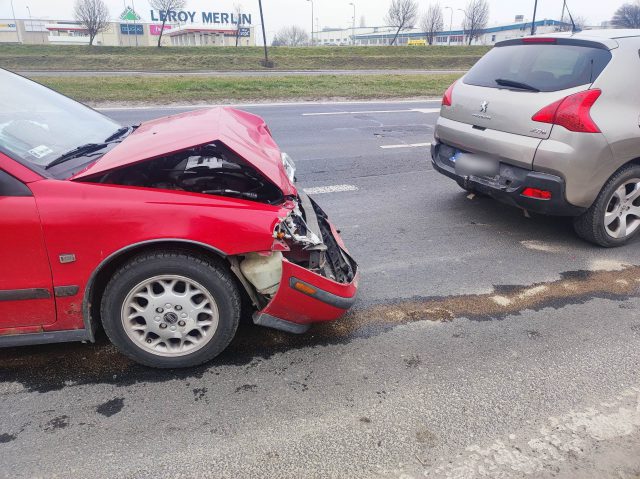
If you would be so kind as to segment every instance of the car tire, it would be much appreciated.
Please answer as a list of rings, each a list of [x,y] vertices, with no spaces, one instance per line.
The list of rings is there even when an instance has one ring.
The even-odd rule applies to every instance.
[[[627,165],[618,170],[605,184],[592,206],[584,213],[574,219],[574,228],[578,236],[589,242],[608,248],[625,245],[640,234],[640,165]],[[632,213],[636,207],[637,217]]]
[[[106,334],[119,351],[133,360],[146,366],[157,368],[182,368],[200,365],[219,355],[229,344],[237,331],[241,309],[241,298],[234,280],[227,268],[211,259],[182,252],[165,251],[143,254],[132,259],[116,272],[107,285],[101,304],[101,318]]]

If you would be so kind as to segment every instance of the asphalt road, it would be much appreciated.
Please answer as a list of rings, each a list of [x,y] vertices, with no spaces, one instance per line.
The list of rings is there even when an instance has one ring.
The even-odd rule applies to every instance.
[[[248,70],[226,71],[137,71],[85,71],[71,70],[67,71],[35,70],[18,72],[22,75],[33,78],[45,76],[61,77],[110,76],[200,76],[233,77],[255,77],[306,76],[335,75],[385,75],[389,74],[400,75],[423,75],[463,73],[463,70],[448,70],[386,69],[368,69],[346,70]]]
[[[433,171],[427,159],[438,104],[425,102],[256,106],[246,108],[265,117],[281,147],[298,161],[300,184],[326,209],[361,266],[362,286],[356,310],[339,323],[315,327],[306,336],[290,336],[245,324],[227,353],[209,365],[189,371],[159,372],[142,368],[120,357],[104,340],[95,345],[56,345],[0,351],[0,477],[23,477],[263,477],[286,478],[313,477],[493,478],[538,477],[637,479],[640,475],[640,312],[638,243],[614,250],[598,249],[575,238],[568,220],[526,215],[485,198],[469,198],[456,184]],[[181,110],[143,109],[107,111],[116,120],[130,124]]]

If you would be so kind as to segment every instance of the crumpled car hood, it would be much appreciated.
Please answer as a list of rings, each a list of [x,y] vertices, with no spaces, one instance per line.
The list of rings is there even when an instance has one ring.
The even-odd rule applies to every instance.
[[[264,121],[256,115],[228,107],[220,107],[183,113],[143,123],[122,142],[85,170],[75,175],[71,180],[91,177],[197,146],[219,141],[223,143],[246,161],[280,189],[285,196],[297,194],[296,188],[288,178],[282,164],[281,151],[273,139]]]

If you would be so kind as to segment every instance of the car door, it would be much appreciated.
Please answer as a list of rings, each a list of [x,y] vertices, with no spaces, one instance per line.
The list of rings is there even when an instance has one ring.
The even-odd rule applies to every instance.
[[[56,318],[51,271],[44,243],[42,229],[35,199],[26,185],[0,168],[0,334],[11,334],[6,329],[50,324],[55,322]]]

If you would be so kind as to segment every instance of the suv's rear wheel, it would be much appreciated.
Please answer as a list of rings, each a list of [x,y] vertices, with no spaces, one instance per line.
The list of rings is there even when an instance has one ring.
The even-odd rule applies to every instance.
[[[229,344],[236,332],[240,315],[240,297],[234,282],[226,268],[206,259],[179,252],[160,252],[138,256],[121,268],[113,277],[106,288],[101,307],[102,322],[109,338],[122,353],[144,365],[160,368],[176,368],[193,366],[204,363],[221,353]]]
[[[585,213],[574,220],[574,227],[579,236],[586,240],[605,247],[614,247],[624,245],[640,233],[640,165],[627,165],[616,172],[604,186],[595,202]]]

